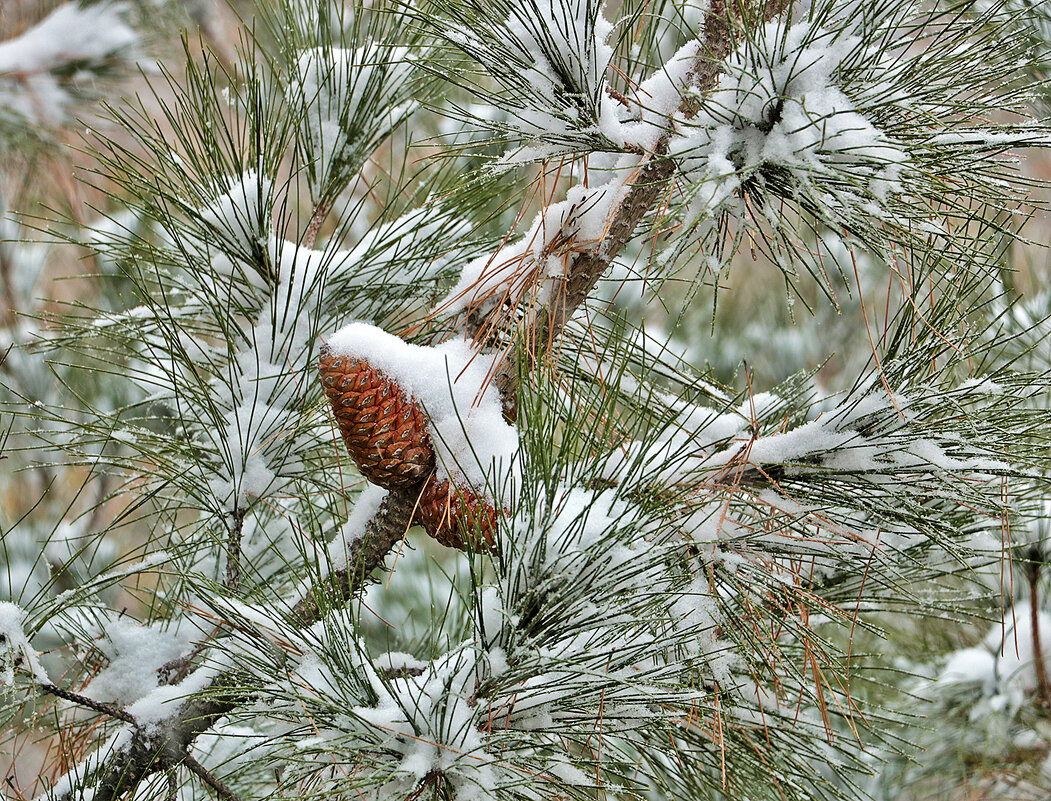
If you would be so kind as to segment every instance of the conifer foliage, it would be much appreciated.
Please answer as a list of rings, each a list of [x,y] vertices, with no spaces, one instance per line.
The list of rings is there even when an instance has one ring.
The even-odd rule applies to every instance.
[[[1010,607],[1012,562],[1029,565],[1028,648],[1036,671],[1017,697],[1050,698],[1040,647],[1039,597],[1048,430],[1043,315],[1006,279],[1041,190],[1019,157],[1051,146],[1051,130],[1038,119],[1045,92],[1036,11],[1018,2],[854,0],[275,0],[250,7],[234,62],[186,40],[184,64],[147,75],[153,93],[106,104],[108,126],[89,133],[90,182],[109,198],[92,223],[50,227],[98,267],[91,293],[63,307],[27,307],[2,370],[6,457],[25,476],[43,476],[40,502],[16,522],[3,520],[0,580],[0,712],[11,749],[48,741],[40,777],[1,788],[8,797],[66,800],[219,799],[784,799],[908,797],[917,677],[927,670],[896,634],[903,621],[961,619]],[[815,340],[763,373],[782,342],[747,339],[748,315],[719,315],[755,282],[779,285],[795,317],[828,322]],[[107,65],[133,47],[126,3],[75,6],[94,20],[121,19],[81,67]],[[0,44],[0,120],[38,121],[7,66],[21,52],[15,39]],[[734,373],[713,349],[736,336],[759,351]],[[65,506],[56,503],[58,473],[85,485]],[[42,393],[24,377],[32,364],[61,378]],[[82,74],[41,72],[56,90]],[[935,691],[929,708],[953,706]]]

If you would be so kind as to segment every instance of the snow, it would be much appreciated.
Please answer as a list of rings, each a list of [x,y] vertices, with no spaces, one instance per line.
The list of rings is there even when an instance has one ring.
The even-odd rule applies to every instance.
[[[1027,130],[1024,126],[1009,130],[967,129],[957,129],[938,134],[930,138],[929,143],[936,146],[953,145],[968,145],[988,149],[997,149],[1019,147],[1047,147],[1050,143],[1045,132],[1041,130]]]
[[[165,630],[158,624],[145,626],[126,620],[115,620],[105,626],[104,638],[95,641],[95,645],[110,662],[81,692],[87,697],[102,702],[115,703],[121,706],[135,702],[154,690],[158,685],[157,670],[166,663],[179,657],[187,651],[189,644],[185,638]]]
[[[926,695],[934,698],[965,699],[970,722],[981,730],[988,729],[1003,732],[1005,723],[1013,719],[1028,703],[1032,703],[1038,690],[1031,606],[1027,601],[1018,601],[1004,610],[1002,620],[991,624],[981,644],[961,649],[949,655],[940,671],[922,685]],[[1037,617],[1045,669],[1051,672],[1051,614],[1041,609]],[[1031,739],[1035,732],[1024,725],[1013,733],[1016,743]]]
[[[427,664],[422,675],[396,677],[385,682],[373,681],[373,688],[380,700],[374,707],[355,707],[351,714],[364,726],[376,730],[385,749],[399,755],[397,771],[420,780],[433,770],[449,771],[467,756],[469,770],[475,770],[483,753],[483,741],[476,715],[480,708],[471,702],[475,687],[475,651],[469,643]]]
[[[514,10],[506,21],[507,35],[506,45],[516,51],[522,63],[532,65],[524,70],[523,76],[533,89],[529,101],[532,107],[516,111],[520,128],[525,134],[541,140],[571,133],[573,123],[551,113],[548,109],[556,109],[574,121],[580,113],[566,98],[578,93],[587,101],[598,100],[598,130],[616,133],[616,122],[611,100],[603,90],[605,73],[614,52],[605,42],[613,28],[602,15],[603,3],[592,0],[539,0],[535,4]],[[566,85],[556,76],[566,76],[572,92],[565,92]]]
[[[177,716],[183,704],[190,696],[207,688],[220,672],[215,666],[204,666],[190,673],[183,681],[176,685],[162,685],[143,696],[125,709],[147,733],[155,733],[161,730],[163,725]]]
[[[702,43],[695,39],[685,44],[649,78],[642,82],[632,94],[635,106],[633,120],[620,123],[622,140],[648,151],[653,151],[661,135],[672,130],[673,122],[681,104],[683,95],[688,87],[688,81],[696,66]]]
[[[347,565],[348,548],[364,536],[367,524],[376,514],[389,491],[375,484],[368,483],[356,497],[348,519],[341,528],[342,536],[335,539],[329,549],[332,569],[344,569]]]
[[[166,551],[156,551],[149,554],[142,560],[113,570],[92,578],[91,580],[61,593],[54,599],[58,603],[72,602],[92,592],[96,592],[109,586],[126,577],[151,570],[156,567],[172,561],[172,556]]]
[[[865,191],[880,201],[901,190],[900,176],[909,159],[903,146],[881,131],[836,84],[836,73],[860,43],[856,37],[834,35],[808,23],[797,23],[785,30],[781,21],[768,22],[754,45],[731,56],[717,90],[705,97],[699,114],[691,120],[679,122],[685,133],[672,139],[669,152],[680,160],[684,176],[696,186],[688,218],[711,217],[725,208],[742,181],[763,166],[775,165],[787,170],[804,185],[828,174],[849,174],[858,188],[841,191]]]
[[[392,672],[403,671],[413,671],[424,670],[428,668],[429,664],[408,654],[397,652],[389,652],[379,656],[375,661],[378,668]]]
[[[210,204],[200,212],[200,219],[219,236],[224,247],[247,258],[260,247],[265,245],[271,228],[270,211],[273,201],[273,181],[267,177],[262,176],[258,170],[253,169],[221,181],[212,188],[214,195]],[[263,287],[262,278],[251,269],[244,275],[258,287]],[[227,267],[226,275],[233,267],[232,262],[215,261],[217,267]]]
[[[39,659],[39,654],[31,645],[22,628],[26,615],[24,610],[11,602],[0,602],[0,685],[14,686],[14,668],[24,663],[34,680],[39,684],[49,684],[50,680]]]
[[[591,181],[570,187],[564,200],[548,205],[537,214],[527,232],[517,240],[503,246],[495,254],[479,257],[465,266],[457,282],[437,307],[441,311],[454,314],[466,310],[485,311],[506,300],[516,305],[528,317],[536,305],[548,303],[568,272],[571,259],[580,251],[603,252],[606,236],[616,211],[628,192],[638,158],[627,153],[604,177],[599,169],[591,171]],[[594,180],[601,177],[608,179],[604,183]]]
[[[355,118],[364,109],[370,116],[366,124],[375,125],[378,113],[385,115],[385,128],[392,128],[405,118],[413,107],[411,103],[394,104],[376,102],[377,95],[393,93],[409,76],[411,60],[405,47],[385,53],[373,45],[353,50],[323,47],[306,50],[298,56],[294,76],[285,90],[291,101],[301,103],[304,109],[301,136],[312,162],[312,187],[317,194],[332,181],[344,179],[347,168],[357,170],[358,161],[367,155],[356,150],[372,143],[370,137],[361,142],[366,121]]]
[[[1031,608],[1028,602],[1016,602],[1011,609],[1005,611],[1003,625],[993,625],[984,640],[984,644],[996,657],[996,678],[1001,684],[1017,686],[1027,694],[1037,689],[1034,642]],[[1036,616],[1046,670],[1051,671],[1051,649],[1051,615],[1041,609]]]
[[[996,658],[990,650],[986,648],[973,647],[960,650],[951,655],[948,661],[942,670],[938,680],[946,684],[976,682],[984,685],[993,681],[996,669]]]
[[[59,6],[40,22],[16,37],[0,42],[0,109],[9,109],[32,122],[55,124],[61,122],[73,98],[59,83],[55,73],[72,65],[81,65],[81,72],[87,72],[117,58],[132,59],[136,56],[138,36],[123,20],[130,7],[126,2],[101,2],[90,5],[68,2]]]
[[[335,333],[327,342],[333,355],[361,359],[387,375],[410,397],[422,406],[427,416],[430,436],[436,451],[439,479],[451,478],[455,485],[469,487],[494,501],[517,469],[518,435],[504,419],[499,394],[490,381],[498,355],[480,355],[465,341],[454,339],[433,347],[413,345],[376,327],[363,323],[351,323]]]
[[[984,472],[1006,468],[1005,463],[968,452],[967,444],[942,434],[940,441],[918,435],[910,426],[921,404],[901,394],[889,397],[878,388],[872,387],[861,397],[843,397],[841,404],[824,410],[817,417],[785,431],[757,435],[752,429],[753,421],[764,417],[764,407],[778,402],[774,395],[760,394],[723,413],[700,405],[684,407],[679,419],[641,454],[644,463],[632,469],[651,469],[659,480],[673,482],[685,473],[716,476],[721,469],[742,470],[748,467],[782,466],[786,475],[838,472],[877,475],[893,469],[936,474],[969,472],[978,477]],[[602,476],[614,480],[640,457],[641,444],[627,444],[609,455]],[[982,395],[988,391],[985,385],[971,383],[959,389]]]

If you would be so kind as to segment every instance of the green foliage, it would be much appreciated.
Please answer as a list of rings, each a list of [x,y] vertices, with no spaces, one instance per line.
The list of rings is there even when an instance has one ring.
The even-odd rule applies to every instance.
[[[1028,39],[1015,35],[1026,16],[1016,3],[732,3],[724,26],[688,2],[354,3],[284,0],[261,7],[231,64],[184,36],[180,64],[149,76],[147,92],[104,104],[111,126],[91,133],[89,180],[103,193],[94,223],[53,227],[51,247],[92,251],[92,289],[61,305],[25,307],[4,323],[4,453],[35,500],[3,508],[0,589],[0,608],[0,652],[10,655],[24,630],[51,679],[21,669],[2,710],[11,742],[53,732],[57,749],[47,768],[50,798],[336,797],[418,799],[785,799],[897,797],[931,778],[906,766],[923,734],[912,714],[945,715],[964,731],[970,715],[986,714],[965,745],[978,754],[1000,724],[1042,735],[1047,721],[1032,685],[980,682],[978,702],[936,676],[946,642],[912,653],[904,631],[982,636],[970,618],[1040,593],[1044,555],[1048,417],[1047,298],[1021,299],[1007,277],[1039,184],[1018,169],[1020,152],[1047,147],[1049,128],[1031,117],[1044,95]],[[366,322],[422,347],[462,342],[517,405],[517,451],[496,467],[483,461],[506,431],[478,427],[499,400],[483,386],[455,411],[466,445],[439,443],[438,471],[455,483],[473,458],[486,481],[462,488],[494,508],[497,547],[481,552],[444,549],[390,510],[402,496],[370,486],[345,453],[316,374],[320,349],[349,321]],[[775,294],[801,299],[796,340],[748,306]],[[17,230],[0,254],[6,296],[30,273],[31,252]],[[927,768],[982,784],[939,749]],[[571,294],[586,263],[602,275],[582,302]],[[562,303],[569,319],[546,343],[543,322]],[[666,166],[668,177],[648,196],[638,182]],[[366,558],[382,534],[398,556]],[[1022,593],[1001,588],[1015,560]],[[1019,703],[999,718],[1000,697]]]

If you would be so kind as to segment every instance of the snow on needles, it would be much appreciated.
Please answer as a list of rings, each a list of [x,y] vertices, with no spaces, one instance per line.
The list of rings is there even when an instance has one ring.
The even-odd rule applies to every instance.
[[[47,674],[40,662],[38,652],[32,648],[22,627],[26,613],[18,606],[9,602],[0,602],[0,686],[14,686],[14,669],[24,662],[36,682],[42,684],[51,684]]]
[[[452,313],[468,310],[488,311],[505,300],[529,316],[538,304],[547,304],[567,274],[570,261],[578,251],[592,249],[602,253],[606,236],[616,210],[627,194],[637,161],[637,156],[626,154],[608,171],[593,170],[592,178],[606,177],[608,181],[593,180],[590,185],[582,183],[570,187],[564,200],[547,206],[539,212],[524,235],[499,249],[495,254],[479,257],[465,266],[456,284],[438,305],[442,311]]]
[[[390,93],[407,81],[411,70],[408,50],[401,47],[385,53],[372,44],[355,50],[324,47],[313,48],[299,54],[295,69],[295,81],[286,89],[289,97],[303,106],[304,120],[301,130],[301,141],[312,162],[309,167],[312,186],[316,195],[331,182],[348,179],[358,168],[358,160],[373,143],[371,138],[362,136],[364,130],[374,126],[381,131],[392,129],[414,109],[415,102],[376,104],[375,97]]]
[[[413,345],[374,326],[363,323],[351,323],[335,333],[328,342],[333,355],[362,359],[391,378],[408,395],[420,403],[426,412],[432,443],[437,451],[438,477],[449,477],[457,484],[466,484],[495,501],[500,501],[494,494],[502,491],[517,469],[518,436],[514,428],[504,420],[499,395],[490,380],[498,354],[484,355],[477,353],[463,340],[451,340],[434,347]]]
[[[309,358],[316,341],[319,313],[333,304],[333,288],[344,291],[382,281],[389,286],[409,286],[437,275],[447,264],[442,258],[424,260],[409,258],[420,241],[440,235],[459,236],[468,224],[426,204],[369,230],[351,249],[341,250],[334,245],[316,251],[277,236],[272,219],[275,192],[274,179],[259,169],[249,169],[240,174],[222,177],[200,192],[206,200],[198,209],[187,203],[184,223],[167,231],[174,247],[193,256],[194,276],[203,297],[218,306],[233,298],[235,307],[251,319],[248,325],[238,322],[236,348],[212,385],[212,399],[194,414],[213,423],[200,431],[214,451],[213,470],[205,477],[214,501],[229,513],[231,526],[254,501],[281,493],[303,468],[301,453],[317,441],[317,432],[292,424],[312,383],[302,377],[313,368]],[[215,370],[209,344],[185,334],[181,342],[187,353],[199,354],[210,370]],[[165,392],[178,391],[162,383]]]
[[[705,98],[701,112],[689,122],[681,121],[686,133],[672,139],[670,153],[681,160],[685,176],[696,186],[688,217],[711,216],[721,210],[743,181],[765,166],[785,169],[802,185],[826,174],[852,174],[854,187],[844,190],[885,200],[889,193],[900,191],[899,178],[907,158],[904,148],[876,127],[836,84],[836,74],[860,42],[857,38],[832,34],[808,23],[798,23],[784,30],[780,21],[767,23],[754,44],[731,55],[717,91]]]
[[[508,119],[481,121],[506,133],[511,132],[534,144],[517,153],[509,152],[505,157],[505,164],[574,150],[601,137],[621,145],[616,106],[606,91],[605,75],[613,55],[613,49],[606,41],[614,27],[603,17],[604,0],[534,0],[528,3],[501,4],[486,25],[463,24],[445,32],[447,39],[474,59],[495,78],[497,83],[511,90],[489,100],[508,115]],[[506,8],[506,18],[495,16]]]

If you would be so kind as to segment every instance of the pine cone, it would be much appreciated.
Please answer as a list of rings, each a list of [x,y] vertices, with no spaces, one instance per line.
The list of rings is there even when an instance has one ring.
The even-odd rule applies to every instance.
[[[363,475],[372,482],[387,489],[407,488],[419,483],[434,471],[435,453],[428,435],[425,415],[418,405],[402,391],[395,382],[363,360],[349,357],[333,357],[329,349],[324,345],[320,352],[319,367],[323,388],[332,405],[335,416],[348,451]]]
[[[454,488],[448,480],[439,480],[433,475],[425,485],[420,498],[417,519],[429,534],[444,545],[466,551],[468,544],[472,549],[495,550],[496,512],[492,505],[466,488]]]

